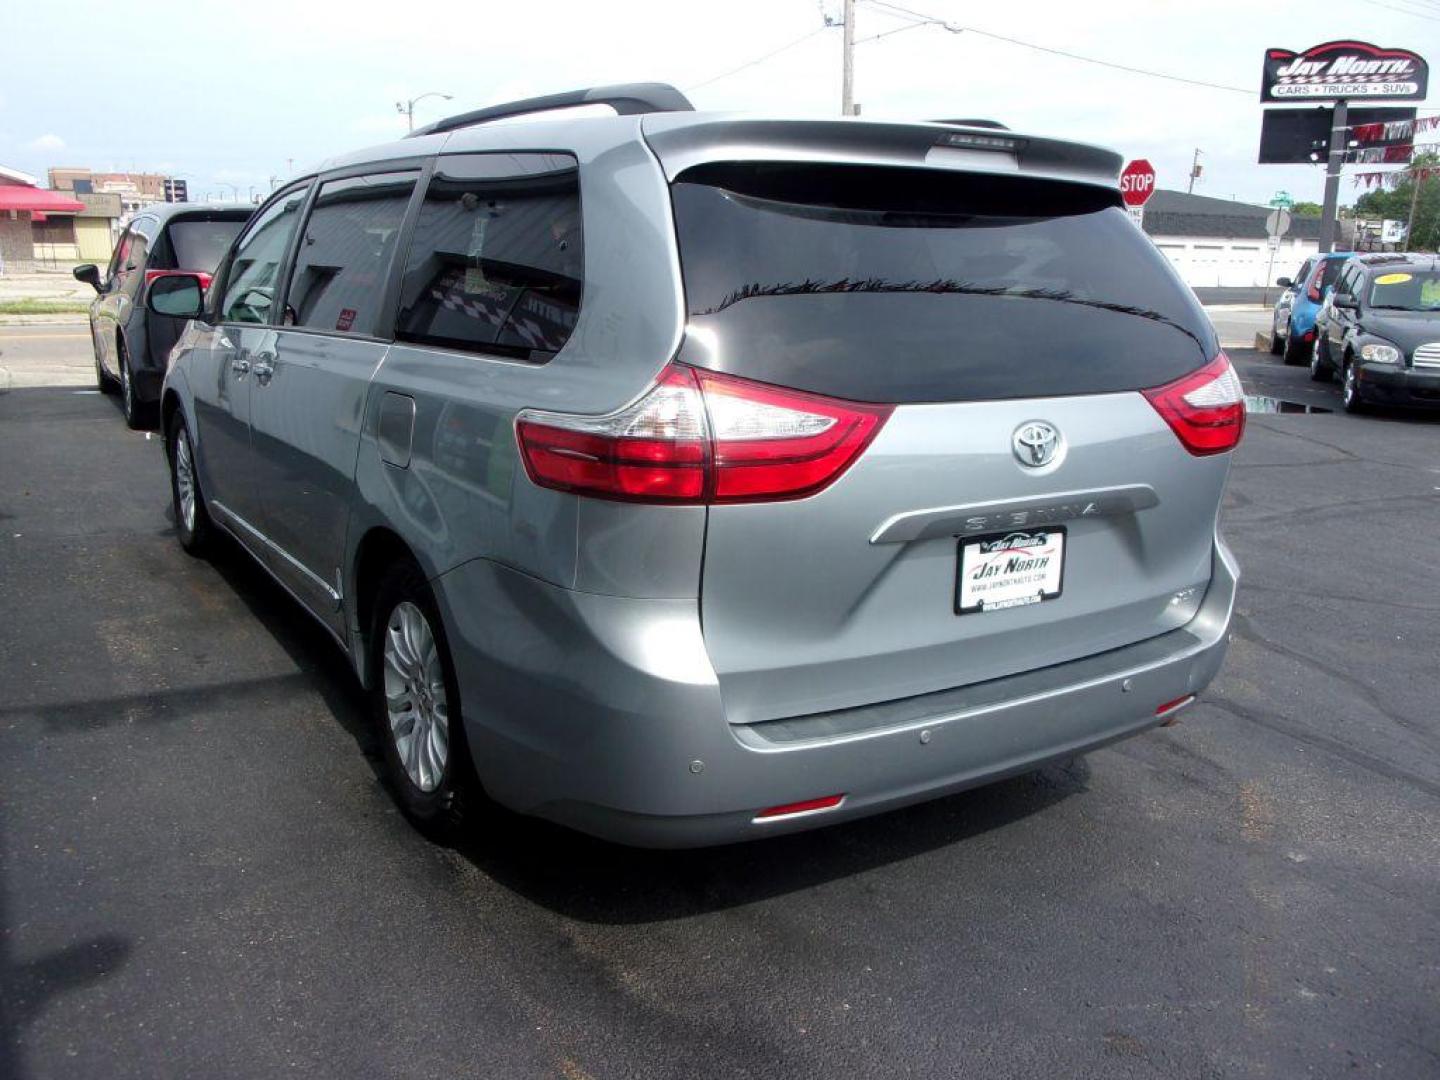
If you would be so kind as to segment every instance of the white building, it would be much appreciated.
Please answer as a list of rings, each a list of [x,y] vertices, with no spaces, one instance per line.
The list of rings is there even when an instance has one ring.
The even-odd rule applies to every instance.
[[[1265,226],[1271,208],[1164,189],[1157,190],[1145,207],[1142,228],[1192,288],[1259,287],[1273,283],[1276,276],[1291,275],[1306,257],[1318,251],[1319,217],[1293,216],[1290,228],[1272,255]]]

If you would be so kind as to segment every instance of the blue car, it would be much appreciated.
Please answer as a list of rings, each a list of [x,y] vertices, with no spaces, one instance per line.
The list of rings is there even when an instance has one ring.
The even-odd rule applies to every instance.
[[[1345,260],[1352,258],[1353,252],[1335,252],[1309,257],[1302,265],[1295,278],[1279,277],[1276,283],[1284,289],[1274,308],[1270,350],[1273,355],[1283,355],[1287,366],[1308,363],[1316,332],[1316,317],[1323,303],[1325,295],[1338,276]]]

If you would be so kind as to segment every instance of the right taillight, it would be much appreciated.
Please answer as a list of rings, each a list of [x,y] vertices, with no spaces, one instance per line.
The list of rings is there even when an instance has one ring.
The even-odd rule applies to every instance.
[[[1163,386],[1143,391],[1145,396],[1191,454],[1199,456],[1221,453],[1233,449],[1241,439],[1245,421],[1243,393],[1240,381],[1227,356],[1222,352],[1201,369]]]
[[[751,502],[800,498],[817,492],[835,481],[864,450],[892,411],[890,406],[848,402],[671,363],[642,398],[614,413],[594,418],[524,409],[516,418],[516,436],[528,476],[540,486],[609,499],[648,502],[695,503]]]

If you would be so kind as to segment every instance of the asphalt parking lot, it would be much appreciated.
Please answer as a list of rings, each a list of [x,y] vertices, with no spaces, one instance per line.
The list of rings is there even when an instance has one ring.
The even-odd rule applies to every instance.
[[[1440,1076],[1440,419],[1319,414],[1253,416],[1232,475],[1224,526],[1245,573],[1228,660],[1218,682],[1182,722],[1044,772],[861,823],[751,845],[687,853],[630,852],[525,820],[503,819],[459,850],[433,847],[404,823],[385,792],[358,695],[338,650],[240,553],[190,560],[175,545],[160,441],[125,430],[114,400],[78,389],[12,384],[0,405],[0,1075],[13,1078],[303,1075],[349,1077],[1287,1077]],[[1251,392],[1338,411],[1337,391],[1258,353],[1231,351]],[[42,348],[0,328],[0,349]],[[84,338],[53,349],[88,365]]]

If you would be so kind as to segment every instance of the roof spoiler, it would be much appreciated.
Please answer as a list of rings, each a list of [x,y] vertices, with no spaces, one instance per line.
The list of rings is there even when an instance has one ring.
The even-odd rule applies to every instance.
[[[693,106],[678,89],[666,83],[632,83],[587,88],[505,103],[451,116],[416,130],[408,137],[414,137],[447,132],[500,119],[559,109],[599,104],[611,106],[619,116],[649,113],[693,111]]]
[[[975,118],[967,118],[965,119],[941,119],[929,121],[932,123],[969,128],[975,128],[1007,131],[1011,130],[1007,125],[995,120]]]

